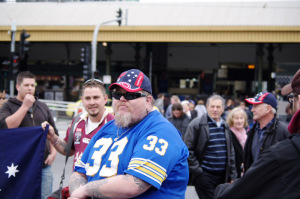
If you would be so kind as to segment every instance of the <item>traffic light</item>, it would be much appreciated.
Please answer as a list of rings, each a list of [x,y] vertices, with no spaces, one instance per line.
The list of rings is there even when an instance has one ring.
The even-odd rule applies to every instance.
[[[20,58],[18,54],[17,53],[13,53],[11,59],[12,69],[12,73],[14,77],[19,71],[20,66],[19,61],[20,63]]]
[[[29,50],[30,43],[26,39],[30,37],[30,34],[26,33],[26,32],[24,29],[21,34],[20,39],[19,54],[21,59],[23,60],[25,56]]]
[[[83,65],[83,78],[86,80],[90,78],[91,78],[91,66],[89,61],[90,59],[90,50],[88,46],[84,46],[86,47],[81,48],[81,61]]]
[[[9,61],[6,60],[2,62],[1,70],[1,74],[6,77],[7,75],[8,77],[9,69],[10,61]]]
[[[122,22],[122,21],[121,17],[122,19],[122,11],[120,7],[117,11],[117,16],[116,17],[120,20],[117,20],[117,21],[120,27]]]

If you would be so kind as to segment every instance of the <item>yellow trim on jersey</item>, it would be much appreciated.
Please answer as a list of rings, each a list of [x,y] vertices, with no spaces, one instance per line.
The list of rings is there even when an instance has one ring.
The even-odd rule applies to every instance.
[[[158,175],[151,171],[143,167],[139,166],[140,167],[128,168],[130,169],[142,171],[142,172],[147,174],[151,176],[157,180],[161,183],[163,182],[165,178],[164,179]]]
[[[141,165],[145,165],[153,169],[159,173],[164,176],[166,176],[166,172],[164,171],[160,168],[153,164],[149,162],[136,160],[132,160],[129,164],[129,165],[133,164],[137,164],[143,166]]]

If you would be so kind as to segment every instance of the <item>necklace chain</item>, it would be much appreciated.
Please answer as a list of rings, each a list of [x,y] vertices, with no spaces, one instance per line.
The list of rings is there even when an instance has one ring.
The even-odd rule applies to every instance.
[[[119,132],[120,127],[118,127],[117,136],[117,138],[114,138],[114,141],[117,141],[119,138],[120,137],[129,131],[131,128],[128,129],[123,133],[119,136],[118,132]]]

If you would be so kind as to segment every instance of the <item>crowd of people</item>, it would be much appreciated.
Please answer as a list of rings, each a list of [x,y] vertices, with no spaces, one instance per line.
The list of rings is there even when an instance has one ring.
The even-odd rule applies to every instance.
[[[85,112],[75,117],[69,127],[65,139],[60,139],[49,107],[34,97],[36,77],[29,71],[22,72],[18,75],[16,87],[18,92],[17,96],[2,103],[0,111],[0,129],[13,128],[50,125],[48,134],[43,166],[41,187],[42,191],[42,199],[47,198],[52,192],[52,177],[51,167],[57,151],[65,156],[67,146],[71,139],[71,149],[70,156],[74,155],[73,172],[69,182],[70,193],[69,198],[164,198],[185,198],[185,192],[188,184],[193,185],[200,199],[223,198],[298,198],[300,195],[298,186],[300,181],[296,173],[299,167],[300,151],[300,121],[300,69],[289,84],[282,89],[282,95],[289,95],[291,115],[289,123],[281,121],[277,118],[278,103],[274,95],[268,92],[260,92],[251,98],[247,98],[241,101],[226,99],[216,94],[209,96],[206,100],[200,99],[196,102],[190,98],[181,100],[177,95],[170,96],[170,104],[166,103],[166,96],[161,92],[154,101],[150,80],[141,70],[131,69],[120,74],[116,82],[111,84],[109,89],[112,93],[112,105],[114,114],[108,113],[105,107],[108,97],[103,82],[97,79],[86,80],[82,88],[82,100]]]

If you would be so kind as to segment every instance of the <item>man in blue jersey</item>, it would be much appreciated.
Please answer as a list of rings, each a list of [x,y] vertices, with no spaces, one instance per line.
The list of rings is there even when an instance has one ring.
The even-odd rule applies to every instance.
[[[188,165],[187,160],[189,153],[187,148],[183,142],[179,131],[161,115],[161,113],[153,109],[152,100],[152,90],[149,78],[143,73],[135,68],[122,73],[115,84],[114,82],[109,88],[112,92],[113,104],[115,119],[109,122],[94,136],[85,150],[80,162],[75,164],[75,171],[70,178],[69,185],[71,194],[70,198],[86,198],[90,197],[99,198],[153,198],[157,199],[161,198],[184,199],[188,180]]]

